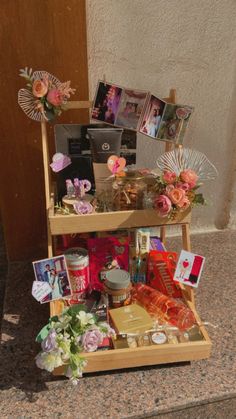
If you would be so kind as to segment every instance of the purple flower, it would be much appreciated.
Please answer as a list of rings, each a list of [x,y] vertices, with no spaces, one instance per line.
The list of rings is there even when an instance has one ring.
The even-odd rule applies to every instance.
[[[92,213],[94,208],[93,207],[89,202],[85,201],[77,201],[73,206],[76,213],[81,215],[85,214],[89,214]]]
[[[99,329],[90,329],[92,330],[88,330],[82,337],[82,345],[85,351],[88,352],[92,352],[97,350],[98,346],[102,343],[103,339],[103,335],[100,331]]]
[[[51,329],[48,334],[46,338],[42,341],[41,346],[43,351],[46,352],[50,352],[56,349],[57,348],[57,344],[56,339],[57,334],[55,330],[56,329]]]

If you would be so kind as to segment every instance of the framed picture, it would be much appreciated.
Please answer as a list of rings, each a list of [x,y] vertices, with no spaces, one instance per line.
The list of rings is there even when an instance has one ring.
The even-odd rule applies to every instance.
[[[34,271],[36,282],[46,283],[50,286],[47,289],[51,291],[39,302],[44,303],[49,302],[55,300],[61,299],[66,297],[71,296],[71,287],[68,272],[64,255],[54,257],[32,262],[33,264]]]

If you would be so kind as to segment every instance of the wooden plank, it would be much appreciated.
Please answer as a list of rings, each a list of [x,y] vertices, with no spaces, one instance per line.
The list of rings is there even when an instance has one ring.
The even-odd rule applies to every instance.
[[[65,107],[67,110],[72,109],[87,109],[91,108],[92,104],[92,101],[68,101]]]
[[[179,362],[198,360],[208,358],[210,355],[211,345],[205,341],[197,341],[195,342],[172,344],[167,344],[156,346],[143,347],[131,349],[116,349],[83,354],[88,361],[87,365],[84,372],[93,372],[137,367],[151,365],[165,364]],[[53,373],[55,375],[59,375],[63,374],[65,368],[63,365],[62,367],[55,369]]]
[[[140,227],[168,225],[181,224],[190,222],[191,213],[188,211],[178,214],[178,217],[174,220],[167,220],[158,216],[156,210],[134,210],[132,211],[122,211],[103,213],[98,213],[86,215],[61,215],[49,216],[50,230],[52,235],[63,234],[69,234],[86,232],[101,231]]]
[[[47,247],[46,236],[46,225],[44,191],[44,181],[40,124],[28,118],[17,104],[17,93],[20,88],[24,88],[26,84],[23,78],[17,76],[18,70],[26,66],[31,67],[35,70],[46,70],[63,82],[71,79],[71,86],[77,89],[73,99],[82,101],[88,99],[88,78],[86,32],[86,0],[16,0],[10,1],[2,0],[0,9],[1,31],[2,36],[1,53],[3,57],[1,67],[2,76],[0,80],[1,88],[1,95],[4,101],[1,114],[1,154],[2,158],[0,170],[1,186],[0,190],[1,212],[8,257],[9,261],[34,260],[45,257]],[[50,159],[54,152],[54,123],[89,123],[87,108],[80,110],[65,112],[54,121],[47,124],[50,150]]]

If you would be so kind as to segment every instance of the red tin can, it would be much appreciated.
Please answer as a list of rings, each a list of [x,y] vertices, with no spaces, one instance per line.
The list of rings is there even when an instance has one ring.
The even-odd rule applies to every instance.
[[[67,264],[68,270],[72,291],[72,296],[68,303],[72,304],[77,304],[85,301],[86,294],[89,290],[89,258],[87,250],[83,248],[77,247],[67,249],[65,252],[65,256]]]

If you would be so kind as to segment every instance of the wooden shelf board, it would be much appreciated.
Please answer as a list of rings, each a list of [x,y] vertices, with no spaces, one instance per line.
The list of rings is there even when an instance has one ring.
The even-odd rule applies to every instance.
[[[80,233],[97,231],[114,230],[125,228],[145,227],[182,224],[190,223],[191,213],[189,210],[182,213],[179,213],[175,220],[170,220],[166,218],[158,217],[156,210],[133,210],[131,211],[122,211],[90,214],[86,215],[78,215],[74,214],[68,215],[56,215],[49,211],[49,222],[50,230],[52,235]]]
[[[111,370],[127,368],[131,368],[152,365],[165,364],[205,359],[210,356],[212,343],[204,340],[202,341],[198,341],[185,343],[171,344],[166,344],[158,346],[141,347],[139,348],[115,349],[83,354],[88,361],[88,363],[84,371],[85,373]],[[65,369],[65,365],[54,370],[53,375],[62,375]]]

